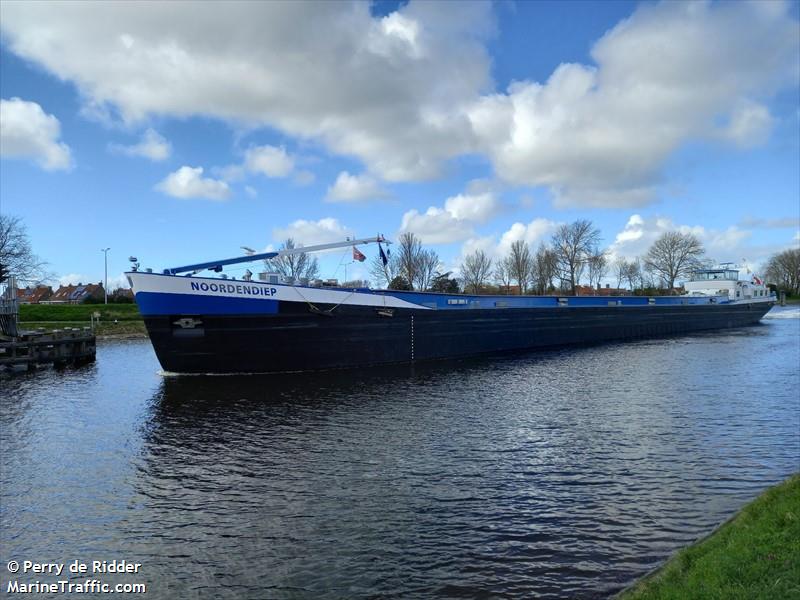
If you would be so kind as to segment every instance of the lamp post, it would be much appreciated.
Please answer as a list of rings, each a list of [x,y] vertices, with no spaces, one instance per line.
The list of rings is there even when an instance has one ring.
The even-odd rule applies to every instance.
[[[107,252],[111,249],[109,248],[105,248],[100,250],[104,253],[104,303],[106,304],[108,303],[107,280]]]

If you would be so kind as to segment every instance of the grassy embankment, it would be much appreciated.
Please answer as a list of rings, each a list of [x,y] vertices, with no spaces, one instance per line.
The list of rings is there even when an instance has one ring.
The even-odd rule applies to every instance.
[[[643,579],[617,597],[621,600],[680,599],[761,599],[800,598],[800,474],[796,474],[780,484],[766,491],[708,537],[680,551],[661,568]]]
[[[91,323],[91,315],[96,312],[100,312],[100,319],[95,324],[95,332],[98,336],[119,335],[146,335],[145,327],[137,306],[133,304],[116,304],[50,305],[20,305],[20,324],[23,329],[29,329],[44,328],[48,330],[72,327],[88,327]]]

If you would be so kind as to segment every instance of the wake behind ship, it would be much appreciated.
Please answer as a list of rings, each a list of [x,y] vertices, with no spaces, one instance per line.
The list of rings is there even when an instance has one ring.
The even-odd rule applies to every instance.
[[[218,272],[226,265],[276,257],[280,253],[267,253],[169,269],[160,274],[136,271],[127,274],[157,356],[164,370],[179,373],[287,372],[355,367],[461,357],[548,347],[652,337],[756,324],[776,301],[760,280],[738,281],[738,270],[720,268],[697,271],[694,280],[686,284],[687,295],[658,297],[518,296],[469,295],[384,290],[330,288],[196,276],[197,272],[207,269]],[[380,237],[285,251],[295,252],[387,241]]]

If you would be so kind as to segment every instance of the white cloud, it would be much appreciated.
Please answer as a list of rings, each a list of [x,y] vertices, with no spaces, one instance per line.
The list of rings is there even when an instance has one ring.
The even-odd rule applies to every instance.
[[[58,277],[58,285],[62,286],[83,284],[96,283],[102,280],[102,278],[96,281],[89,275],[77,273],[71,273]]]
[[[214,200],[226,200],[230,195],[230,187],[223,181],[202,177],[203,171],[202,167],[184,166],[172,173],[155,187],[156,189],[168,195],[179,198],[204,198]]]
[[[269,145],[250,147],[245,153],[245,157],[244,166],[249,172],[261,174],[271,178],[281,178],[286,177],[291,173],[294,168],[294,159],[288,155],[283,147],[277,147]]]
[[[483,237],[474,237],[467,240],[463,243],[460,254],[461,260],[465,257],[470,255],[478,251],[482,251],[487,255],[491,257],[496,256],[497,248],[495,236],[485,236]]]
[[[0,156],[11,158],[31,158],[41,167],[46,170],[69,170],[72,166],[70,148],[60,140],[60,122],[56,117],[45,113],[39,104],[15,97],[8,100],[0,99]]]
[[[609,248],[612,261],[619,257],[630,259],[644,256],[657,238],[665,232],[673,231],[694,235],[704,244],[708,258],[721,261],[738,261],[745,256],[751,260],[759,257],[760,252],[746,244],[752,235],[750,231],[744,230],[734,225],[723,230],[711,229],[697,225],[682,225],[674,223],[672,219],[663,217],[644,218],[635,213],[629,219],[623,229],[616,236]]]
[[[515,241],[522,240],[528,243],[531,248],[531,251],[535,251],[541,242],[547,242],[559,223],[543,218],[537,218],[526,224],[516,222],[505,232],[502,235],[495,254],[498,256],[506,256],[510,251],[512,245]]]
[[[346,171],[341,171],[334,184],[328,188],[325,200],[331,202],[345,202],[349,203],[366,201],[384,198],[388,196],[387,190],[382,189],[376,180],[372,177],[368,175],[352,175]]]
[[[421,213],[414,208],[403,215],[400,231],[405,232],[412,232],[420,238],[423,243],[434,244],[450,243],[467,239],[474,236],[474,225],[487,222],[498,213],[501,207],[496,195],[485,182],[478,180],[470,183],[466,193],[447,198],[443,208],[429,207],[425,213]]]
[[[667,158],[690,139],[714,140],[746,147],[765,139],[773,122],[766,104],[778,89],[797,85],[799,37],[789,2],[667,2],[643,5],[603,36],[591,49],[592,64],[561,64],[545,82],[521,81],[493,94],[487,40],[494,27],[492,4],[427,2],[412,1],[386,16],[372,16],[368,2],[228,3],[222,12],[215,3],[154,3],[144,10],[134,3],[5,3],[2,26],[8,49],[77,86],[95,114],[118,114],[130,124],[154,115],[183,117],[202,114],[241,126],[270,127],[298,139],[320,143],[331,153],[361,159],[369,173],[385,181],[410,181],[436,177],[447,160],[466,153],[489,156],[497,175],[509,183],[549,187],[559,206],[639,206],[652,200]]]
[[[767,107],[748,100],[743,100],[733,109],[727,126],[722,132],[722,137],[741,147],[748,147],[757,145],[765,142],[771,131],[773,124],[773,120]]]
[[[770,96],[777,88],[796,85],[798,77],[798,47],[797,22],[788,16],[788,5],[765,2],[665,2],[643,5],[597,42],[591,52],[596,65],[561,64],[545,83],[515,82],[506,93],[486,96],[477,101],[470,112],[471,123],[489,153],[500,176],[512,183],[549,186],[559,206],[637,206],[652,201],[665,159],[690,138],[726,139],[744,147],[764,140],[772,120],[766,108],[756,100]]]
[[[281,243],[290,237],[299,245],[312,245],[343,241],[348,237],[353,237],[351,232],[335,218],[324,218],[317,221],[297,220],[282,228],[273,229],[273,239]]]
[[[463,220],[479,223],[486,223],[499,212],[500,206],[498,201],[493,192],[488,191],[477,193],[471,193],[461,194],[448,198],[445,202],[444,208],[446,212],[450,213],[454,219]]]
[[[454,218],[452,214],[440,208],[431,207],[424,213],[420,213],[414,208],[403,215],[400,232],[413,232],[424,244],[446,244],[466,239],[475,234],[471,223]]]
[[[319,141],[336,154],[358,157],[370,166],[370,171],[388,180],[416,180],[437,175],[442,162],[472,147],[473,138],[462,107],[490,84],[490,62],[483,42],[492,30],[493,17],[489,3],[466,3],[455,12],[447,3],[410,2],[386,17],[372,17],[369,2],[245,2],[220,5],[204,2],[154,3],[145,10],[131,3],[68,4],[62,3],[24,3],[4,5],[2,26],[9,50],[76,84],[96,114],[118,114],[129,124],[153,115],[185,117],[192,115],[210,116],[238,124],[272,127],[292,136]]]
[[[147,129],[143,135],[141,141],[137,144],[128,146],[116,144],[110,144],[109,148],[113,151],[133,157],[143,157],[155,161],[161,161],[166,159],[171,155],[172,149],[171,144],[162,136],[152,129]]]
[[[251,198],[256,198],[258,195],[257,190],[251,186],[247,185],[244,189],[246,194]]]
[[[515,241],[522,240],[529,244],[531,252],[535,252],[541,242],[547,243],[551,235],[559,224],[553,221],[543,218],[536,218],[527,224],[516,222],[500,235],[499,243],[496,235],[469,238],[462,245],[459,257],[453,262],[453,268],[457,270],[465,257],[479,250],[483,252],[495,262],[503,258],[509,254],[512,245]]]

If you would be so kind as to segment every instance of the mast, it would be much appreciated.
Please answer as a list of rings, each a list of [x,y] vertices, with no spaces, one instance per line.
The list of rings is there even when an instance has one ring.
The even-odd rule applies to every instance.
[[[379,243],[391,244],[392,242],[386,239],[381,234],[375,237],[358,239],[304,247],[299,247],[264,253],[254,254],[182,266],[163,270],[163,274],[172,275],[189,272],[196,272],[208,269],[217,272],[221,272],[223,266],[271,259],[281,256],[287,256],[296,254],[321,251],[331,249],[364,244]]]

